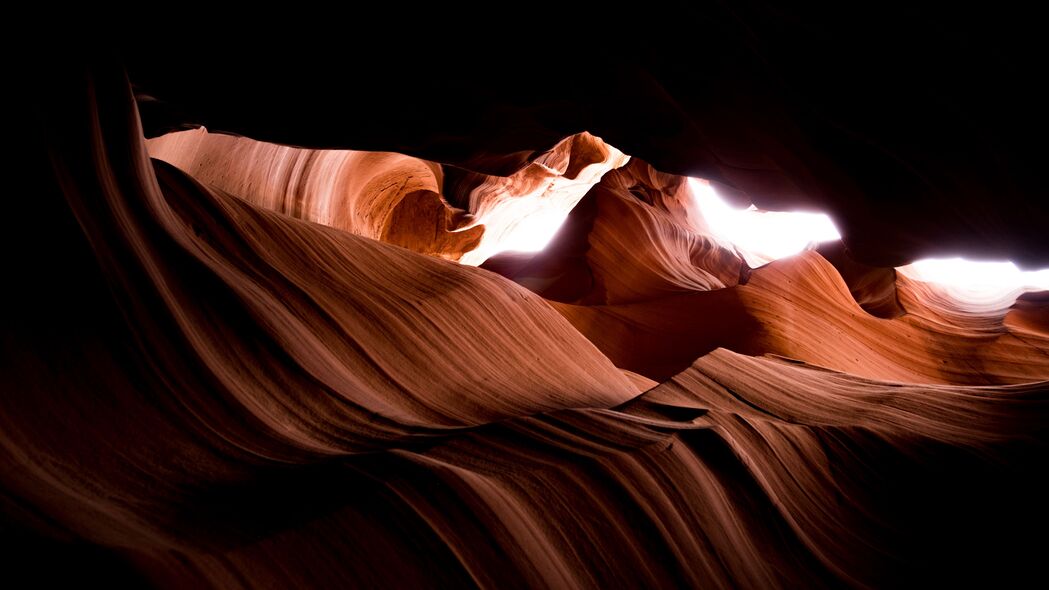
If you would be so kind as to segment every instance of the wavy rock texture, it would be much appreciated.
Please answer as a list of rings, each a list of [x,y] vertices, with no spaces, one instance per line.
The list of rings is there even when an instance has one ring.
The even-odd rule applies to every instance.
[[[918,259],[950,256],[1015,262],[1030,269],[1049,268],[1048,213],[1042,169],[1049,155],[1043,138],[1049,135],[1049,92],[1038,76],[1046,60],[1039,18],[1018,10],[949,10],[905,4],[890,10],[871,10],[853,4],[788,6],[763,0],[672,2],[654,0],[595,25],[596,4],[559,5],[553,24],[547,10],[525,10],[494,24],[489,14],[458,10],[452,20],[441,5],[406,11],[397,5],[376,5],[375,24],[397,22],[399,59],[377,52],[383,26],[361,26],[380,37],[347,34],[343,20],[278,15],[270,30],[287,42],[260,44],[261,31],[232,20],[206,44],[184,43],[172,51],[152,21],[142,28],[147,37],[127,46],[132,78],[159,111],[165,104],[188,115],[146,117],[151,136],[188,122],[263,140],[292,145],[396,151],[504,177],[566,136],[586,130],[664,172],[706,178],[744,193],[760,210],[820,210],[831,215],[856,261],[873,266],[899,266]],[[491,40],[479,41],[476,31],[499,29]]]
[[[150,160],[129,86],[120,72],[102,69],[50,93],[37,214],[59,254],[19,284],[17,314],[5,329],[0,412],[0,511],[16,567],[28,556],[66,556],[78,579],[127,580],[164,587],[867,587],[1044,580],[1045,483],[1041,479],[1049,438],[1049,340],[1043,294],[1032,294],[991,313],[960,310],[928,286],[812,251],[754,269],[706,234],[683,178],[661,173],[625,157],[587,134],[570,138],[507,178],[449,170],[405,155],[297,149],[195,132],[155,140],[149,149],[176,165]],[[466,228],[466,211],[509,229],[519,196],[563,212],[580,201],[544,252],[495,256],[480,269],[448,261],[482,249],[484,237]]]
[[[623,166],[630,159],[621,152],[588,133],[582,133],[566,139],[513,175],[506,177],[471,174],[468,178],[473,188],[469,193],[469,209],[485,227],[485,237],[477,249],[464,255],[460,261],[465,264],[481,264],[495,253],[505,250],[507,238],[517,231],[528,231],[529,220],[555,227],[563,221],[593,185],[597,183],[607,171]]]
[[[893,319],[905,313],[900,303],[897,290],[897,272],[895,268],[873,267],[854,261],[841,242],[829,242],[820,246],[817,251],[832,264],[848,287],[851,294],[860,307],[872,315],[886,319]]]
[[[259,142],[246,138],[209,133],[202,128],[167,135],[150,140],[147,144],[151,156],[170,163],[207,185],[238,196],[264,208],[429,254],[456,259],[464,252],[476,248],[483,232],[482,228],[456,232],[467,222],[466,212],[452,208],[440,197],[441,169],[439,165],[400,154],[338,150],[309,150]],[[421,227],[428,231],[415,233],[403,229]]]
[[[750,271],[741,257],[721,245],[704,231],[706,227],[684,177],[662,174],[635,158],[625,167],[609,173],[587,194],[585,202],[575,209],[553,243],[540,253],[531,255],[508,254],[489,261],[483,266],[512,278],[551,299],[568,303],[601,304],[619,304],[696,291],[709,291],[734,285]]]
[[[444,168],[439,164],[395,153],[300,149],[208,132],[204,128],[161,136],[146,142],[151,156],[169,162],[204,184],[239,197],[264,208],[424,253],[475,265],[515,243],[514,236],[538,222],[548,224],[564,218],[603,173],[626,163],[627,157],[586,132],[566,139],[510,176],[503,177],[455,171],[454,191],[465,194],[464,210],[453,207],[443,198]]]
[[[694,359],[719,347],[754,355],[777,354],[865,377],[919,383],[1000,384],[1049,379],[1049,340],[1044,332],[1015,335],[1003,321],[1011,301],[973,309],[960,306],[942,289],[898,275],[893,269],[870,268],[851,261],[840,245],[823,247],[824,254],[810,251],[754,269],[708,236],[684,178],[657,173],[636,158],[626,167],[607,174],[574,212],[562,234],[545,252],[529,257],[497,257],[484,265],[558,302],[553,305],[620,367],[662,381],[685,369]]]

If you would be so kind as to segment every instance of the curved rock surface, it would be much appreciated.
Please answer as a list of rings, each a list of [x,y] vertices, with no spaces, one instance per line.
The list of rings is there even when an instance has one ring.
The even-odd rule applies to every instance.
[[[124,582],[166,587],[876,587],[1043,582],[1047,491],[1041,472],[1049,455],[1049,313],[1043,292],[980,310],[961,308],[937,288],[825,248],[750,269],[736,252],[708,235],[685,178],[661,172],[587,134],[565,137],[541,153],[499,150],[484,168],[454,168],[399,154],[294,148],[194,130],[146,141],[131,88],[120,69],[101,66],[55,77],[44,93],[42,131],[27,142],[36,197],[18,202],[36,242],[50,245],[13,262],[12,315],[4,321],[0,408],[0,527],[16,574],[31,573],[43,582]],[[549,210],[568,219],[543,252],[494,255],[480,269],[454,261],[481,263],[522,216]],[[33,571],[36,558],[63,565]]]
[[[662,381],[685,369],[696,358],[720,347],[755,355],[776,354],[870,378],[920,383],[997,384],[1049,379],[1049,341],[1045,332],[1014,333],[1004,321],[1011,301],[971,309],[960,305],[937,286],[909,279],[890,268],[868,267],[852,261],[839,243],[752,269],[737,255],[710,237],[683,177],[659,174],[635,157],[627,167],[606,174],[574,212],[556,240],[544,252],[528,257],[495,258],[484,265],[557,302],[553,305],[620,367]]]
[[[590,134],[583,133],[567,138],[507,178],[454,170],[453,192],[464,208],[455,208],[443,197],[445,169],[439,164],[395,153],[301,149],[220,134],[210,134],[203,128],[173,133],[146,141],[150,156],[173,164],[207,186],[235,195],[261,207],[431,255],[478,266],[494,253],[512,248],[539,226],[559,223],[606,171],[625,164],[627,157]]]
[[[1049,93],[1037,73],[1044,69],[1045,53],[1038,15],[1020,10],[942,9],[904,4],[881,10],[847,4],[831,6],[785,6],[760,0],[735,2],[645,2],[594,24],[603,4],[560,6],[555,17],[542,9],[523,10],[509,20],[438,5],[410,10],[381,5],[349,35],[343,20],[281,14],[270,30],[285,43],[260,44],[261,31],[233,21],[203,43],[157,43],[157,22],[143,28],[150,35],[126,49],[132,77],[151,108],[146,120],[150,137],[189,122],[268,141],[301,146],[396,151],[505,177],[567,136],[586,130],[664,172],[707,178],[740,192],[765,211],[818,210],[831,214],[858,263],[895,267],[920,258],[951,256],[1013,261],[1030,268],[1049,268],[1049,208],[1042,171],[1047,154]],[[393,22],[399,58],[378,52]]]

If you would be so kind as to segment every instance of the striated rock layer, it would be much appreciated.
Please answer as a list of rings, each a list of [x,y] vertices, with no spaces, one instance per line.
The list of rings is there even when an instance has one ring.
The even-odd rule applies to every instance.
[[[696,358],[720,346],[753,355],[776,354],[867,377],[917,383],[1002,384],[1049,379],[1049,340],[1045,331],[1013,329],[1007,319],[1012,301],[974,311],[958,306],[938,287],[899,276],[891,269],[870,268],[850,260],[840,245],[807,252],[751,270],[739,256],[709,237],[684,178],[657,173],[636,158],[627,167],[607,173],[571,215],[561,235],[545,251],[531,256],[505,255],[484,264],[555,301],[551,303],[619,367],[662,381],[685,369]]]
[[[623,165],[628,157],[585,132],[566,139],[507,178],[453,169],[452,196],[463,208],[452,207],[443,195],[446,170],[439,164],[395,153],[300,149],[220,134],[209,134],[203,128],[165,135],[146,142],[151,156],[170,163],[212,188],[230,193],[261,207],[424,253],[477,266],[496,252],[513,247],[536,223],[559,223],[605,171]]]
[[[165,587],[873,587],[964,582],[1006,584],[1042,578],[1047,489],[1039,473],[1049,456],[1049,335],[1044,294],[1028,294],[1006,309],[960,310],[931,287],[848,259],[848,252],[809,252],[751,270],[732,249],[707,235],[684,178],[661,173],[588,135],[573,136],[508,176],[480,175],[397,154],[291,148],[191,130],[146,142],[127,81],[118,70],[97,69],[89,78],[70,77],[49,93],[38,194],[25,218],[56,251],[16,265],[15,316],[5,321],[0,416],[0,513],[15,568],[47,556],[70,566],[32,572],[40,579],[121,580]],[[507,235],[518,216],[546,209],[572,213],[545,251],[495,255],[480,269],[452,261],[486,257],[484,235]]]

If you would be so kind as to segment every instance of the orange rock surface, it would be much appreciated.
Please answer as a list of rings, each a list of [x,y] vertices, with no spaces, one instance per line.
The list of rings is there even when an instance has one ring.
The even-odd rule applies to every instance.
[[[1049,456],[1049,310],[1044,292],[976,311],[959,306],[935,286],[850,260],[845,250],[808,251],[752,270],[732,248],[710,236],[683,177],[665,174],[586,133],[569,137],[507,177],[476,173],[396,153],[294,148],[195,129],[146,140],[126,78],[102,70],[48,118],[39,205],[52,213],[47,238],[59,253],[18,285],[17,313],[5,331],[0,410],[0,514],[16,559],[31,554],[70,555],[149,585],[169,587],[883,587],[968,581],[1009,583],[1039,572],[1048,490],[1040,475]],[[523,217],[568,215],[553,241],[540,253],[500,252]]]

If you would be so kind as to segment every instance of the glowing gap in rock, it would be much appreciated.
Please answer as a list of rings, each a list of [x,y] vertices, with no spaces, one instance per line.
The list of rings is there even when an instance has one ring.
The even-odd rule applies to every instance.
[[[752,267],[795,254],[820,242],[840,239],[840,235],[828,216],[821,214],[759,211],[753,205],[746,209],[734,209],[720,197],[709,183],[700,179],[690,179],[692,190],[701,213],[705,227],[716,239],[732,244]],[[938,285],[948,295],[975,308],[1011,303],[1018,295],[1026,291],[1049,290],[1049,269],[1034,271],[1022,271],[1013,262],[984,262],[951,258],[920,260],[896,270],[911,279]]]
[[[692,190],[708,229],[717,239],[733,244],[753,268],[774,260],[790,256],[822,242],[838,240],[841,236],[828,216],[820,213],[802,213],[763,211],[751,206],[745,209],[733,208],[719,196],[710,184],[701,179],[690,179]]]
[[[509,225],[505,236],[500,245],[500,249],[504,251],[535,252],[543,250],[567,219],[569,212],[562,209],[549,208],[535,210]]]
[[[625,165],[631,158],[618,150],[587,134],[582,134],[574,138],[575,143],[561,142],[558,146],[573,147],[569,151],[553,149],[510,177],[490,177],[471,191],[469,209],[474,212],[474,225],[484,225],[485,231],[478,247],[462,256],[458,262],[465,265],[480,265],[493,255],[505,252],[536,252],[545,249],[565,222],[571,212],[592,187],[600,181],[605,173]],[[569,165],[574,157],[591,158],[578,170]],[[576,143],[597,148],[597,152],[575,151]],[[595,152],[605,155],[600,161],[592,161]],[[570,169],[574,174],[566,175]]]
[[[467,253],[461,258],[460,263],[470,265],[480,265],[491,256],[504,252],[537,252],[543,250],[550,242],[567,219],[571,209],[582,195],[573,200],[527,196],[503,200],[478,217],[486,226],[485,236],[477,249]]]
[[[1014,299],[1021,293],[1027,291],[1049,290],[1049,269],[1034,271],[1022,271],[1013,262],[995,262],[973,261],[957,258],[947,259],[924,259],[896,269],[901,273],[913,279],[942,286],[947,293],[956,299],[975,304],[992,304]]]

